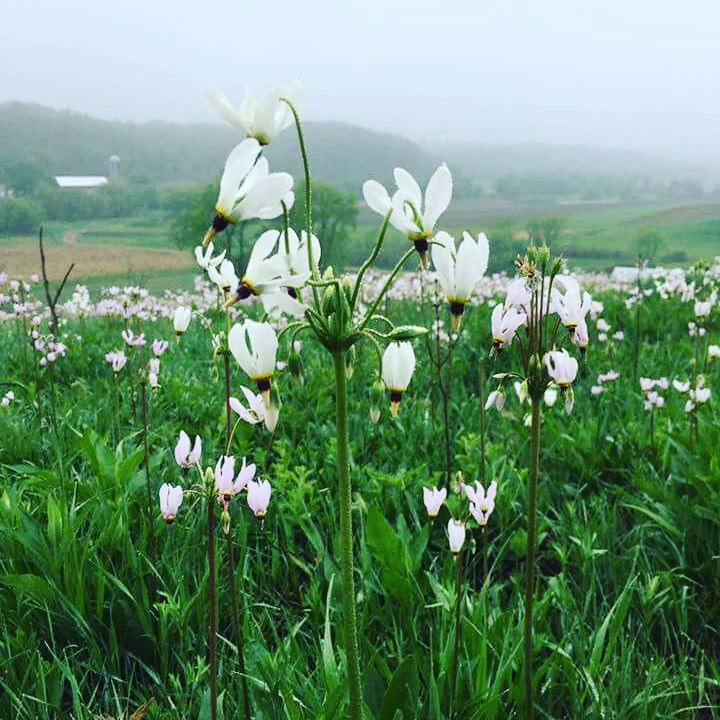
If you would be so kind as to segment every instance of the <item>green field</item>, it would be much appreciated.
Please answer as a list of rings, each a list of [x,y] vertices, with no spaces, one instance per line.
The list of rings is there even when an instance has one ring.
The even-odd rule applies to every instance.
[[[263,318],[259,302],[219,313],[215,297],[193,296],[193,320],[179,341],[166,310],[177,305],[120,293],[111,313],[63,314],[60,337],[68,351],[50,361],[46,320],[39,325],[40,344],[27,342],[36,309],[16,317],[9,297],[0,301],[9,318],[0,327],[0,717],[21,720],[210,720],[210,657],[217,657],[218,718],[265,720],[328,720],[349,717],[346,605],[342,519],[350,514],[355,606],[365,720],[502,720],[523,718],[525,676],[534,682],[536,719],[720,720],[720,607],[719,362],[710,352],[720,334],[718,303],[701,319],[679,292],[653,291],[628,310],[633,289],[608,289],[593,295],[604,310],[589,322],[591,343],[582,353],[550,314],[559,341],[579,363],[571,414],[560,395],[553,406],[542,403],[536,544],[529,543],[530,473],[534,443],[525,420],[531,410],[512,383],[534,371],[518,351],[534,337],[523,329],[501,353],[492,353],[491,303],[469,304],[463,317],[463,333],[450,340],[448,306],[408,292],[382,301],[383,317],[431,329],[413,342],[417,366],[394,419],[387,391],[378,387],[377,336],[361,340],[339,363],[307,330],[298,356],[290,332],[280,335],[269,397],[281,411],[275,430],[227,417],[228,397],[254,385],[231,353],[217,353],[215,343],[235,321]],[[273,489],[266,517],[255,517],[244,489],[222,507],[213,468],[228,453],[252,463]],[[495,508],[484,526],[471,517],[457,472],[466,484],[497,482]],[[183,486],[186,496],[171,527],[161,516],[158,493],[164,483]],[[534,569],[534,642],[523,653],[524,589],[529,566]],[[203,440],[198,465],[182,470],[174,452],[181,431]],[[450,520],[467,521],[467,538],[461,556],[450,554],[447,529]],[[422,498],[424,486],[449,491],[437,519],[430,519]],[[347,394],[349,452],[340,459],[339,389]],[[170,341],[160,360],[159,387],[148,388],[153,339]],[[149,266],[141,274],[148,285],[193,287]],[[648,411],[640,377],[654,378],[664,403]],[[706,272],[699,300],[718,295],[717,266]],[[690,382],[712,394],[688,412]],[[343,515],[339,475],[346,466],[352,482]],[[115,372],[105,354],[123,349],[129,363]],[[488,393],[503,388],[506,405],[484,409]],[[706,335],[689,337],[688,320],[702,322]],[[147,338],[145,346],[128,344],[127,330]],[[365,290],[374,299],[380,286],[369,273]],[[76,244],[75,253],[109,245]],[[599,319],[612,329],[601,341]],[[331,302],[317,305],[336,317]]]
[[[498,229],[504,237],[510,231],[520,246],[528,240],[525,229],[528,219],[556,215],[565,218],[560,240],[553,245],[572,260],[573,265],[587,270],[608,271],[617,265],[635,265],[638,256],[637,239],[641,228],[654,227],[664,240],[656,264],[690,265],[699,260],[710,262],[720,253],[720,204],[612,203],[572,203],[553,202],[516,204],[487,200],[460,199],[454,201],[442,219],[443,225],[458,238],[463,229],[475,233],[483,231],[493,240]],[[357,238],[364,246],[373,235],[371,227],[376,221],[375,215],[366,209],[360,212]],[[515,253],[508,249],[501,261],[505,264]],[[400,246],[404,241],[398,237],[394,241]]]
[[[710,262],[720,251],[720,204],[671,205],[654,203],[634,204],[553,203],[513,204],[490,200],[459,199],[453,202],[443,218],[443,225],[458,238],[464,230],[474,233],[485,231],[494,245],[491,261],[491,270],[507,268],[518,250],[527,240],[526,223],[531,218],[559,215],[564,218],[562,233],[554,246],[571,260],[575,268],[607,272],[617,265],[634,265],[638,255],[637,239],[641,228],[654,227],[662,239],[656,264],[688,266],[699,260]],[[155,293],[172,287],[187,287],[196,271],[191,250],[178,250],[168,241],[168,224],[158,212],[149,216],[76,222],[49,222],[43,230],[49,263],[53,266],[51,279],[60,279],[71,262],[79,263],[70,281],[85,284],[94,289],[111,284],[142,284]],[[0,238],[0,268],[13,275],[28,275],[40,268],[36,237]],[[348,266],[357,266],[364,259],[378,232],[379,218],[366,208],[361,208],[357,227],[345,241],[343,253]],[[390,229],[380,264],[387,266],[408,245],[400,234]],[[123,249],[128,251],[127,256],[103,263],[103,253],[109,258]],[[96,252],[91,264],[86,250]]]

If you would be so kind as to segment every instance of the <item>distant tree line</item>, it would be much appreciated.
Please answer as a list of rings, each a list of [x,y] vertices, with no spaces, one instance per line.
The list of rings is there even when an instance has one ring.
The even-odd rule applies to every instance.
[[[162,208],[162,195],[152,183],[142,179],[120,180],[92,190],[60,188],[39,165],[28,162],[0,165],[0,183],[4,197],[0,197],[0,234],[25,234],[35,232],[40,224],[48,220],[76,221],[97,218],[123,217],[137,215],[149,210],[158,210]]]
[[[0,183],[4,188],[6,196],[0,199],[0,235],[32,234],[46,220],[79,221],[92,219],[135,216],[150,211],[159,211],[163,221],[167,223],[169,240],[179,248],[195,247],[211,222],[218,191],[217,181],[198,187],[172,189],[162,193],[150,182],[133,179],[116,181],[92,190],[78,190],[58,187],[56,183],[46,178],[42,168],[31,163],[18,163],[0,167]],[[327,183],[317,182],[313,184],[313,231],[321,240],[328,263],[342,264],[345,259],[345,240],[357,224],[358,204],[354,193],[340,190]],[[244,261],[255,238],[266,229],[280,226],[280,221],[266,222],[254,221],[231,226],[217,241],[218,246],[227,250],[229,256]],[[299,232],[305,225],[305,187],[302,181],[295,186],[295,203],[291,210],[291,226]]]
[[[661,180],[644,176],[626,177],[617,175],[583,176],[574,175],[560,176],[537,175],[533,176],[505,175],[490,183],[486,183],[478,188],[479,193],[517,202],[531,202],[562,198],[580,201],[594,201],[601,200],[626,201],[694,199],[720,196],[720,192],[708,193],[699,181],[688,179]]]
[[[326,262],[342,266],[348,259],[347,239],[357,223],[358,207],[357,199],[354,193],[340,190],[326,183],[316,182],[313,186],[313,232],[321,241]],[[177,189],[167,194],[163,201],[163,208],[169,219],[169,238],[179,248],[191,248],[197,245],[212,221],[218,190],[218,183],[211,183],[198,189]],[[282,220],[266,221],[255,220],[232,225],[215,239],[218,249],[225,249],[228,255],[243,265],[247,259],[254,240],[265,230],[282,227]],[[295,201],[290,213],[290,226],[298,233],[305,228],[305,183],[300,181],[295,187]]]

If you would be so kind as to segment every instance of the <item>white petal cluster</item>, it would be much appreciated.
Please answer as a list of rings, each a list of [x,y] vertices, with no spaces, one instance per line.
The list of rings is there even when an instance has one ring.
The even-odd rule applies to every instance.
[[[497,482],[493,480],[486,490],[480,482],[476,480],[475,487],[468,485],[462,485],[465,494],[470,503],[469,512],[481,527],[487,525],[488,520],[495,507],[495,499],[497,492]]]
[[[451,552],[454,554],[458,554],[462,549],[465,541],[466,533],[466,527],[464,522],[451,518],[448,523],[448,538]]]
[[[438,281],[450,303],[463,304],[467,303],[476,285],[484,275],[488,267],[489,245],[488,240],[485,234],[481,233],[474,239],[469,233],[464,232],[462,241],[456,250],[455,239],[445,231],[440,231],[434,236],[431,251],[431,256],[437,275]]]
[[[161,486],[159,493],[159,497],[161,513],[168,524],[173,522],[183,501],[183,488],[180,486],[174,486],[166,483]]]
[[[382,378],[386,388],[390,391],[391,413],[393,417],[397,417],[402,393],[407,389],[414,371],[416,362],[412,344],[408,341],[393,342],[388,345],[382,357]]]
[[[280,98],[287,98],[298,111],[303,99],[303,87],[297,80],[288,87],[277,86],[268,90],[257,100],[248,87],[239,106],[235,108],[222,90],[216,87],[209,87],[205,92],[206,101],[221,117],[245,133],[247,137],[257,139],[261,145],[266,145],[283,130],[293,123],[293,115],[288,105]]]
[[[406,170],[399,167],[393,171],[397,189],[391,198],[385,187],[375,180],[367,180],[363,186],[363,195],[368,206],[376,212],[384,216],[392,209],[390,223],[413,240],[417,236],[430,237],[440,216],[448,207],[452,196],[452,177],[447,165],[439,166],[429,181],[424,195],[415,178]]]
[[[292,229],[285,232],[270,230],[263,233],[254,244],[245,272],[238,288],[235,300],[245,299],[251,295],[259,296],[267,313],[272,316],[276,316],[283,311],[295,316],[301,316],[305,308],[296,298],[285,292],[284,288],[301,288],[311,276],[306,233],[302,233],[300,239]],[[313,234],[312,239],[312,254],[317,259],[320,255],[320,243]]]
[[[445,488],[439,489],[435,487],[430,488],[426,487],[423,487],[423,501],[429,517],[433,518],[438,516],[441,507],[447,498],[447,489]]]
[[[256,517],[261,518],[265,517],[269,503],[272,491],[270,482],[266,480],[256,482],[251,479],[247,484],[247,502],[249,507]]]
[[[188,329],[192,314],[191,308],[186,306],[178,306],[174,312],[173,323],[175,332],[178,337]]]
[[[493,310],[491,317],[491,324],[493,340],[493,346],[499,350],[510,344],[515,336],[518,329],[526,323],[527,317],[526,313],[520,310],[514,305],[507,306],[502,304],[497,304]]]
[[[228,293],[237,285],[238,279],[232,261],[224,258],[219,264],[219,268],[212,265],[208,266],[207,271],[209,279],[223,292]]]
[[[551,312],[556,312],[565,327],[575,329],[580,323],[584,323],[591,306],[592,298],[587,291],[581,293],[578,281],[569,276],[557,276],[551,291]],[[558,285],[565,287],[565,293],[560,289]]]
[[[388,345],[383,355],[382,362],[382,377],[387,389],[396,392],[404,392],[407,388],[415,368],[415,357],[412,345],[408,340],[401,342],[394,342]]]
[[[390,223],[414,242],[421,256],[423,266],[427,268],[427,240],[433,235],[436,224],[439,218],[449,205],[452,195],[452,176],[447,166],[443,164],[437,168],[429,181],[424,194],[414,177],[404,168],[395,168],[394,175],[397,189],[391,198],[385,186],[374,180],[367,180],[363,186],[363,195],[368,207],[383,216],[390,214]]]
[[[267,158],[259,157],[262,149],[260,143],[254,138],[248,138],[237,145],[228,156],[220,183],[220,189],[215,207],[216,215],[211,226],[205,235],[202,244],[205,248],[217,233],[240,220],[256,219],[273,219],[283,214],[283,206],[289,209],[294,202],[293,183],[292,176],[284,172],[270,173]]]
[[[174,451],[175,458],[178,465],[182,468],[186,470],[199,463],[202,451],[202,442],[200,437],[196,435],[194,444],[191,444],[190,438],[185,431],[181,430],[179,435],[179,439]]]
[[[574,357],[570,356],[566,349],[559,350],[554,350],[547,353],[545,360],[549,376],[561,387],[569,387],[574,381],[577,375],[578,369],[578,362]]]
[[[272,326],[267,323],[260,323],[247,318],[243,323],[234,324],[228,334],[228,345],[231,352],[242,369],[254,381],[270,379],[275,369],[276,357],[278,346],[277,336]]]

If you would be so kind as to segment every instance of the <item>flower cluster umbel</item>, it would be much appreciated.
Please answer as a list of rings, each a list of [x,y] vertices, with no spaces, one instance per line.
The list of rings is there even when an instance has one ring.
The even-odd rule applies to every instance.
[[[285,172],[271,172],[262,150],[282,130],[295,121],[303,150],[304,141],[297,114],[303,91],[297,83],[285,88],[274,88],[257,99],[247,90],[240,106],[235,109],[223,91],[213,87],[205,94],[209,104],[225,119],[247,135],[231,152],[226,161],[212,223],[195,252],[195,259],[218,289],[225,307],[246,310],[253,300],[260,301],[266,318],[260,319],[242,318],[216,337],[216,350],[232,355],[257,388],[262,400],[262,412],[248,410],[272,425],[277,419],[277,409],[272,406],[271,391],[279,343],[278,324],[294,338],[308,331],[332,354],[343,354],[363,337],[376,345],[381,362],[379,370],[389,392],[393,417],[397,414],[401,395],[407,388],[416,363],[411,339],[425,332],[424,328],[409,326],[396,327],[379,313],[380,303],[411,253],[404,253],[376,299],[368,305],[361,298],[361,284],[383,245],[388,223],[404,229],[420,251],[426,265],[430,241],[433,245],[433,256],[455,315],[460,316],[478,276],[487,266],[487,239],[466,237],[457,252],[452,236],[439,234],[431,241],[438,218],[447,207],[452,193],[452,179],[447,166],[440,166],[429,183],[424,199],[419,185],[406,170],[395,169],[398,190],[392,198],[376,181],[367,181],[365,191],[372,205],[385,219],[375,246],[355,277],[336,276],[331,266],[321,270],[321,240],[312,233],[310,201],[304,230],[298,231],[288,226],[288,213],[294,202],[293,178]],[[246,266],[239,271],[224,251],[217,253],[214,244],[219,234],[231,224],[255,218],[268,219],[283,217],[282,230],[266,230],[255,240]],[[178,337],[188,328],[190,308],[179,308],[174,320]],[[306,200],[311,200],[311,181],[306,167]],[[384,355],[379,344],[387,344]],[[289,325],[281,316],[290,316]]]
[[[256,480],[256,465],[252,463],[248,464],[245,457],[242,458],[242,465],[237,475],[235,471],[236,458],[225,454],[218,459],[214,468],[201,468],[202,442],[198,435],[193,443],[185,431],[181,431],[174,452],[175,460],[185,477],[191,469],[197,470],[200,478],[199,492],[217,500],[222,509],[224,530],[228,533],[230,520],[229,509],[231,500],[245,490],[247,504],[255,516],[261,519],[266,515],[272,491],[269,480]],[[160,487],[159,496],[161,514],[169,526],[174,522],[186,492],[182,485],[165,483]]]
[[[552,258],[548,247],[530,245],[527,254],[517,260],[518,276],[509,283],[504,302],[495,307],[492,314],[492,343],[491,356],[497,356],[516,339],[522,367],[522,382],[523,392],[531,403],[538,402],[546,395],[546,391],[553,386],[559,389],[565,400],[566,412],[571,413],[574,403],[573,385],[578,371],[578,361],[564,348],[558,347],[563,339],[560,329],[565,327],[565,337],[583,353],[589,341],[586,317],[591,307],[590,293],[580,291],[577,281],[572,277],[561,273],[562,263],[560,258]],[[510,374],[502,373],[495,376],[503,382]],[[498,398],[499,389],[493,397]]]
[[[495,507],[495,500],[497,492],[497,481],[492,481],[486,490],[481,481],[477,481],[472,485],[465,484],[460,474],[459,490],[467,500],[466,517],[457,518],[453,516],[448,520],[448,538],[450,549],[453,554],[457,554],[463,549],[470,518],[474,519],[480,528],[486,529],[489,518]],[[423,487],[423,499],[428,515],[432,519],[436,518],[447,499],[447,488],[438,489],[434,487]]]

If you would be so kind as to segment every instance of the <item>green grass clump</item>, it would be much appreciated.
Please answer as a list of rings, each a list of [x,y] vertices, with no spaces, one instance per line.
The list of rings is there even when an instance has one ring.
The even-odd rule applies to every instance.
[[[208,716],[206,521],[203,500],[188,494],[171,529],[153,505],[149,520],[137,376],[142,364],[126,346],[130,362],[116,380],[104,354],[124,346],[120,334],[126,327],[172,343],[161,360],[160,385],[149,400],[149,469],[154,501],[162,483],[190,485],[172,456],[180,429],[203,438],[203,465],[213,466],[225,447],[222,366],[198,318],[177,344],[169,316],[141,314],[124,320],[121,316],[69,318],[60,329],[69,352],[51,367],[40,366],[21,319],[0,323],[0,396],[12,388],[16,399],[0,410],[0,718],[128,718],[153,697],[144,717],[174,720]],[[720,425],[715,408],[720,360],[707,359],[707,346],[718,341],[717,306],[705,323],[707,334],[696,340],[686,330],[694,309],[676,293],[665,297],[654,289],[640,306],[625,307],[630,292],[615,288],[595,294],[612,329],[604,342],[591,322],[591,341],[575,389],[575,409],[545,408],[541,468],[535,659],[537,708],[547,718],[720,718],[719,460]],[[274,485],[270,512],[261,524],[237,498],[230,510],[235,572],[230,575],[225,535],[219,530],[219,686],[224,717],[241,717],[242,680],[230,610],[230,586],[238,589],[250,696],[256,719],[343,718],[346,700],[336,513],[332,374],[321,350],[306,341],[300,354],[302,377],[279,371],[274,392],[281,405],[280,424],[273,442],[261,427],[239,426],[230,451],[253,462]],[[422,486],[444,484],[447,472],[439,396],[423,338],[414,343],[419,365],[396,422],[391,420],[384,395],[373,390],[378,358],[368,346],[357,351],[350,380],[358,607],[365,700],[370,718],[448,718],[457,566],[446,545],[447,508],[431,523],[422,504]],[[483,575],[483,532],[474,530],[466,553],[457,718],[520,718],[522,705],[522,573],[525,557],[526,472],[530,447],[522,409],[508,383],[505,409],[488,411],[481,437],[481,412],[493,374],[512,370],[512,346],[490,364],[490,305],[469,306],[453,359],[449,398],[451,473],[498,482],[497,506],[488,526],[488,576]],[[671,383],[651,423],[638,377],[689,379],[696,367],[714,394],[693,416]],[[432,324],[433,309],[410,299],[387,301],[410,323]],[[597,396],[590,393],[598,375],[613,369],[620,375]],[[250,382],[233,366],[232,393]],[[480,359],[487,363],[484,397],[478,391]],[[374,407],[382,411],[378,424],[369,420]]]

